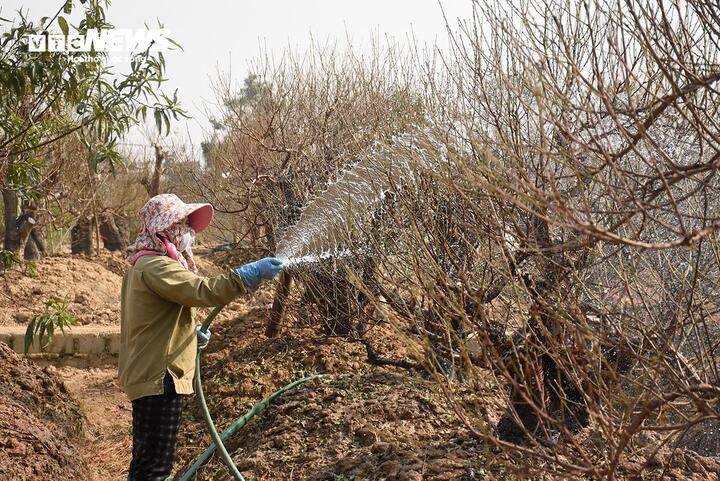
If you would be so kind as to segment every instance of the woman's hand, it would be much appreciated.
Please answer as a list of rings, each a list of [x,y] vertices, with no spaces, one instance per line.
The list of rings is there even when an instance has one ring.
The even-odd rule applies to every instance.
[[[197,326],[196,328],[197,342],[197,346],[198,350],[204,350],[207,346],[209,342],[211,335],[210,330],[202,331],[202,326]]]
[[[251,288],[254,288],[258,286],[262,280],[269,280],[274,278],[282,269],[283,261],[274,257],[267,257],[244,265],[236,268],[236,272],[240,275],[246,285]]]

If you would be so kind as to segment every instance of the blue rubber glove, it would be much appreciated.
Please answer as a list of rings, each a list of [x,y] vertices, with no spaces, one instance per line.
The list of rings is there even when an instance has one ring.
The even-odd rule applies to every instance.
[[[236,272],[240,275],[246,285],[251,288],[256,288],[263,279],[269,280],[275,277],[282,269],[283,261],[274,257],[267,257],[236,268]]]
[[[207,346],[211,337],[211,333],[209,329],[203,333],[202,326],[197,326],[196,328],[197,340],[197,344],[198,350],[204,350]]]

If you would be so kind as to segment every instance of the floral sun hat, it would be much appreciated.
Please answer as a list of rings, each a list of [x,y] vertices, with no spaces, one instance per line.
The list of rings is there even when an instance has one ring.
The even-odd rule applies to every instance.
[[[181,253],[177,251],[181,236],[189,229],[193,229],[194,233],[199,233],[207,228],[213,218],[213,207],[207,203],[186,203],[174,194],[160,194],[150,199],[139,212],[141,223],[140,231],[135,241],[128,248],[128,261],[132,266],[141,257],[147,255],[167,255],[181,263],[186,269],[196,272],[197,268],[195,264],[191,248]]]

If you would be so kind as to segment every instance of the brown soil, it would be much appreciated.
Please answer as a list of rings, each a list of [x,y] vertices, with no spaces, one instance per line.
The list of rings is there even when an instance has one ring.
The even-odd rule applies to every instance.
[[[41,367],[18,356],[4,344],[0,343],[0,452],[0,479],[18,481],[29,480],[87,480],[87,467],[78,453],[83,425],[83,417],[79,408],[66,389],[50,369]]]
[[[230,304],[212,327],[213,337],[203,361],[203,378],[211,411],[220,428],[224,428],[273,391],[298,378],[321,372],[328,375],[285,394],[255,419],[227,444],[247,480],[358,480],[431,480],[528,479],[509,474],[502,464],[507,462],[470,435],[435,384],[410,371],[368,365],[364,347],[339,338],[328,338],[315,326],[288,323],[278,339],[265,339],[264,332],[272,291],[265,289],[255,293],[251,299]],[[116,357],[91,361],[63,357],[61,366],[43,368],[12,353],[0,343],[0,480],[39,480],[52,479],[124,481],[131,450],[131,406],[116,382]],[[6,274],[0,298],[0,314],[7,315],[18,303],[23,312],[35,312],[38,304],[55,291],[87,295],[87,303],[74,302],[70,308],[91,321],[97,313],[109,308],[116,318],[123,258],[106,256],[99,260],[56,257],[39,262],[37,278],[30,278],[18,272]],[[690,452],[665,448],[656,454],[639,451],[622,465],[620,479],[716,479],[720,469],[717,458],[702,458]],[[193,397],[188,397],[179,446],[178,473],[211,443]],[[379,353],[401,359],[410,357],[391,329],[379,325],[368,334]],[[198,480],[229,480],[227,470],[216,457],[199,472]],[[221,270],[205,261],[200,261],[205,273],[216,274]],[[461,402],[471,402],[476,393],[463,389]]]
[[[112,363],[98,363],[98,367],[75,367],[67,365],[56,369],[56,374],[65,384],[68,390],[78,401],[80,408],[86,417],[85,434],[79,446],[88,467],[87,481],[125,481],[127,477],[127,469],[130,458],[132,442],[131,436],[132,416],[131,404],[117,383],[117,367]]]
[[[324,338],[316,328],[289,325],[281,338],[269,340],[262,335],[267,309],[257,308],[228,313],[215,324],[214,336],[204,362],[206,393],[214,418],[222,428],[242,415],[255,403],[287,383],[306,375],[323,372],[329,376],[311,382],[288,393],[249,424],[229,444],[246,480],[437,480],[481,479],[486,456],[483,445],[467,436],[441,394],[432,383],[406,371],[370,366],[364,362],[364,347],[336,338]],[[210,443],[197,408],[190,402],[181,436],[180,465],[187,464]],[[403,353],[390,332],[374,331],[373,340],[385,352],[400,357]],[[201,470],[201,480],[227,479],[226,468],[216,459]]]
[[[124,254],[103,252],[100,257],[92,257],[60,255],[43,258],[35,264],[36,273],[32,274],[16,268],[0,276],[0,325],[17,324],[26,325],[32,316],[43,312],[45,308],[44,303],[53,297],[69,301],[68,309],[77,319],[79,325],[119,325],[119,302],[122,277],[127,266]],[[219,274],[222,270],[212,263],[197,257],[198,267],[207,275]]]
[[[105,254],[99,261],[93,258],[62,256],[55,256],[42,259],[36,263],[36,274],[32,275],[16,270],[9,271],[0,277],[0,324],[26,324],[32,315],[44,312],[44,303],[52,297],[69,300],[68,310],[76,316],[79,324],[119,324],[119,299],[122,276],[110,269],[122,261],[118,255]]]

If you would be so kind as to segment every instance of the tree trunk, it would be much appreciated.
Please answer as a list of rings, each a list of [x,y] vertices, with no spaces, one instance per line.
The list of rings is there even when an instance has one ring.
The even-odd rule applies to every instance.
[[[92,255],[93,251],[93,221],[92,217],[80,217],[72,228],[71,231],[71,251],[73,255],[78,255],[82,254],[87,255]]]
[[[291,288],[292,282],[292,276],[288,271],[282,272],[276,289],[268,323],[266,327],[266,336],[271,338],[278,336],[282,328],[282,322]],[[295,223],[299,217],[301,203],[297,201],[291,183],[283,177],[278,181],[283,194],[286,206],[283,213],[288,226]],[[274,252],[276,248],[275,231],[271,227],[268,237],[268,242]]]
[[[36,216],[29,213],[25,213],[18,220],[18,224],[20,225],[21,241],[21,245],[23,245],[23,251],[24,259],[32,261],[37,260],[46,254],[46,247],[43,234],[41,229],[41,225]],[[26,224],[32,225],[26,238],[23,238],[23,234]]]
[[[266,327],[266,336],[270,338],[276,337],[280,333],[282,326],[282,318],[283,318],[290,290],[292,280],[292,276],[289,272],[285,271],[280,274],[279,282],[276,289],[273,303],[271,309],[270,318]]]
[[[4,222],[5,226],[4,249],[19,253],[20,249],[20,236],[17,219],[18,215],[18,200],[17,191],[4,187],[2,192],[4,205]]]
[[[47,250],[43,230],[39,226],[32,230],[31,236],[30,240],[31,239],[37,248],[38,252],[42,255],[47,255]]]
[[[159,145],[154,144],[155,154],[155,163],[151,180],[148,180],[147,177],[142,178],[140,182],[144,186],[150,197],[154,197],[160,193],[160,183],[163,170],[163,164],[166,159],[167,155]]]
[[[33,231],[25,244],[24,251],[24,259],[30,261],[34,261],[40,259],[42,253],[35,239],[34,230]]]
[[[118,214],[114,214],[114,221],[118,231],[121,241],[123,245],[123,250],[127,249],[130,242],[129,235],[129,222],[127,218]]]
[[[116,222],[116,216],[113,212],[106,211],[100,215],[100,233],[104,248],[109,251],[124,251],[127,247],[127,241],[123,238],[123,234]]]
[[[16,223],[19,235],[19,241],[18,245],[17,252],[24,252],[30,237],[37,224],[37,223],[33,216],[29,213],[25,213],[16,219]]]

